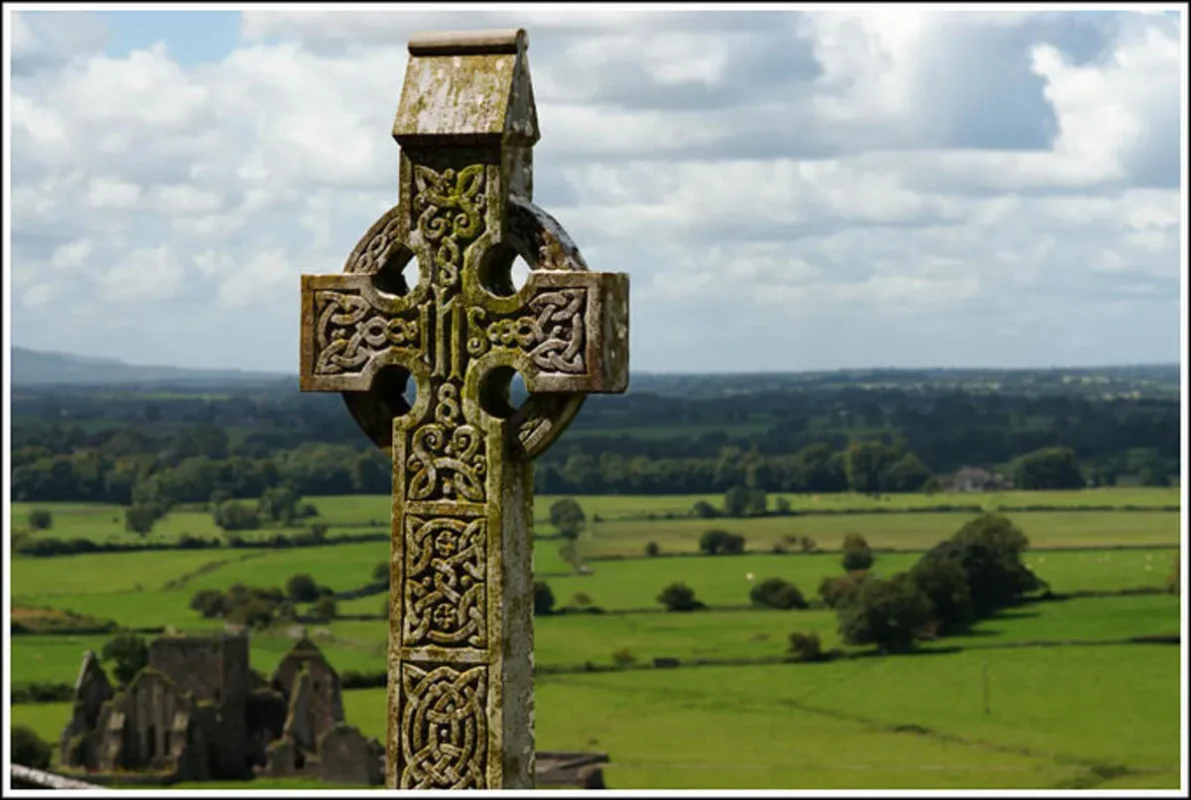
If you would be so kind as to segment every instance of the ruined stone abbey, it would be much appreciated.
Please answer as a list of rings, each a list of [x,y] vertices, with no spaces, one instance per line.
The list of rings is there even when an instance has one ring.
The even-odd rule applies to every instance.
[[[248,639],[243,635],[222,634],[214,636],[164,636],[151,643],[149,662],[121,691],[115,691],[93,652],[86,652],[76,686],[73,714],[60,739],[62,766],[87,771],[91,778],[137,773],[154,782],[237,780],[257,775],[314,778],[327,782],[358,785],[380,785],[383,775],[383,747],[345,722],[339,676],[309,638],[299,640],[266,681],[250,669]]]

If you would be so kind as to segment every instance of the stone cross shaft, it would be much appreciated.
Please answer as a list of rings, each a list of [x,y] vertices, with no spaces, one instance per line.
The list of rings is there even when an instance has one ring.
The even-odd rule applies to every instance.
[[[351,413],[371,439],[392,454],[393,477],[386,787],[403,789],[530,788],[533,782],[532,459],[563,432],[589,393],[623,393],[628,381],[628,276],[590,271],[559,223],[532,203],[532,147],[540,137],[522,30],[414,36],[393,135],[401,147],[399,202],[376,222],[351,253],[341,274],[302,276],[301,390],[342,392]],[[522,375],[530,397],[518,408],[511,407],[508,389],[514,371]],[[514,289],[510,268],[519,255],[532,269],[523,287]],[[416,260],[419,276],[411,289],[403,270]],[[411,380],[417,399],[404,399]]]

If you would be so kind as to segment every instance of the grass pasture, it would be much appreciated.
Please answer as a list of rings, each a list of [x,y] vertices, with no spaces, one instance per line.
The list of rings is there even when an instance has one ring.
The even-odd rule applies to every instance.
[[[340,592],[368,583],[375,565],[387,559],[387,546],[382,542],[275,551],[174,551],[70,556],[47,559],[22,559],[12,574],[14,604],[31,608],[51,608],[119,622],[130,627],[175,626],[183,630],[201,630],[219,626],[217,621],[204,620],[187,605],[199,589],[224,589],[235,583],[283,587],[291,575],[306,572]],[[842,574],[838,553],[811,555],[744,554],[739,556],[642,558],[592,562],[593,574],[546,575],[559,607],[572,604],[577,593],[586,594],[594,605],[610,610],[661,608],[656,598],[664,586],[681,581],[692,587],[701,601],[714,607],[746,605],[753,582],[779,576],[797,585],[809,599],[815,597],[822,578]],[[1060,551],[1027,554],[1027,562],[1056,592],[1109,591],[1147,586],[1160,587],[1172,568],[1177,551],[1164,550]],[[886,576],[908,568],[920,557],[916,554],[879,553],[873,570]],[[379,614],[383,607],[383,594],[340,602],[340,614]],[[538,543],[537,572],[556,555],[548,543]],[[181,587],[165,589],[167,583],[186,579]],[[551,565],[561,572],[561,562]]]
[[[830,663],[637,669],[608,673],[538,674],[535,690],[538,748],[607,751],[607,783],[615,789],[915,789],[1176,788],[1179,780],[1179,649],[1170,645],[1108,644],[1128,637],[1179,632],[1181,601],[1173,595],[1147,594],[1027,602],[979,623],[967,634],[923,644],[921,656],[844,659]],[[618,651],[627,651],[640,666],[659,656],[691,661],[781,656],[793,631],[818,633],[824,648],[840,647],[836,616],[829,610],[783,611],[744,609],[751,586],[768,577],[785,577],[812,599],[822,578],[843,573],[837,548],[847,533],[861,533],[878,552],[874,570],[884,576],[909,568],[920,556],[920,552],[955,532],[971,514],[913,511],[925,504],[972,501],[973,496],[909,496],[886,499],[791,496],[792,506],[861,510],[878,503],[911,510],[893,514],[829,514],[743,519],[663,518],[686,513],[697,497],[577,497],[590,515],[602,516],[579,540],[592,574],[576,575],[557,553],[562,541],[542,538],[535,542],[535,572],[549,584],[560,608],[581,593],[610,613],[547,615],[535,619],[535,662],[544,667],[611,666]],[[359,588],[390,555],[387,542],[270,550],[219,549],[19,558],[13,565],[10,592],[16,618],[68,611],[133,627],[175,626],[184,631],[218,630],[222,622],[203,619],[187,606],[194,592],[237,584],[283,587],[290,576],[303,572],[338,591]],[[1178,490],[1117,489],[980,496],[988,504],[1050,506],[1073,510],[1008,512],[1032,541],[1025,562],[1059,594],[1162,587],[1179,554],[1179,513],[1158,511],[1080,511],[1074,506],[1157,507],[1178,503]],[[11,684],[73,682],[85,649],[99,650],[111,637],[38,634],[11,637]],[[378,672],[385,667],[388,622],[340,619],[308,629],[338,671]],[[354,531],[387,526],[388,500],[383,497],[311,498],[332,530]],[[51,537],[106,536],[99,526],[112,510],[79,504],[37,504],[55,514]],[[384,737],[385,690],[345,691],[346,718],[370,736]],[[54,743],[71,713],[69,703],[21,704],[12,707],[12,722],[28,725]],[[291,626],[280,624],[251,638],[252,667],[269,674],[293,644]],[[749,552],[738,556],[696,556],[699,535],[715,527],[745,535]],[[686,582],[713,610],[682,614],[662,612],[656,596],[672,582]],[[215,535],[207,513],[183,510],[153,536]],[[825,552],[813,555],[769,553],[786,536],[811,536]],[[320,788],[313,782],[261,780],[247,784],[190,784],[179,788]],[[379,614],[384,596],[340,601],[340,614]],[[537,499],[537,532],[553,533],[545,519],[552,498]],[[1040,642],[1091,642],[1089,646],[1012,646]],[[983,712],[982,675],[988,674],[990,712]],[[649,541],[660,544],[661,557],[642,556]]]
[[[943,505],[978,505],[988,509],[1040,506],[1075,510],[1079,507],[1109,507],[1123,510],[1168,508],[1181,505],[1179,488],[1116,487],[1092,489],[1036,492],[1014,491],[980,494],[911,494],[887,495],[877,498],[849,493],[815,495],[776,493],[770,496],[771,509],[779,497],[785,498],[795,512],[863,512],[879,509],[903,512]],[[129,543],[141,541],[170,541],[186,533],[203,538],[219,537],[221,533],[206,510],[176,509],[160,521],[146,539],[124,531],[124,507],[106,504],[13,502],[9,513],[14,531],[26,529],[30,510],[41,507],[53,513],[53,527],[39,535]],[[686,517],[697,500],[703,500],[718,508],[723,503],[720,495],[579,496],[575,498],[588,514],[589,520],[598,516],[603,522],[593,523],[597,526],[620,521],[647,521],[650,514],[662,522],[666,515]],[[332,537],[362,527],[384,530],[389,526],[390,500],[387,495],[347,495],[304,498],[316,506]],[[542,533],[553,532],[548,522],[550,505],[561,497],[545,495],[535,498],[535,527]],[[245,538],[295,532],[301,527],[244,532]],[[730,525],[742,520],[719,520]]]
[[[13,563],[11,593],[13,599],[43,598],[64,595],[90,595],[136,591],[138,585],[144,590],[153,590],[216,561],[233,561],[255,552],[228,550],[167,550],[134,552],[74,555],[49,558],[21,558]]]
[[[215,524],[209,512],[190,509],[174,509],[156,523],[152,532],[144,536],[126,531],[124,525],[125,507],[105,504],[59,503],[12,503],[11,516],[13,530],[26,530],[29,511],[35,508],[49,510],[53,516],[52,528],[35,534],[44,538],[85,539],[97,542],[130,545],[146,543],[171,543],[186,534],[203,539],[223,539],[224,533]],[[237,532],[240,537],[248,541],[271,537],[277,534],[294,535],[306,531],[307,526],[273,527]],[[347,534],[359,534],[363,532],[357,522],[346,528],[343,524],[328,523],[327,538],[333,538]],[[387,515],[374,527],[381,532],[388,531],[389,523]]]
[[[42,597],[24,598],[17,601],[34,607],[38,606],[79,613],[79,609],[86,609],[88,614],[100,620],[115,620],[125,626],[133,628],[150,628],[174,626],[183,631],[208,630],[222,628],[224,622],[217,620],[206,620],[189,608],[189,602],[195,591],[182,589],[135,592],[113,592],[101,594],[71,594]]]
[[[903,511],[947,504],[980,505],[986,508],[1040,506],[1067,508],[1080,506],[1158,508],[1181,505],[1178,488],[1145,488],[1137,487],[1035,492],[1015,491],[981,494],[910,494],[888,495],[877,498],[849,493],[813,495],[809,494],[774,493],[770,495],[771,509],[779,497],[786,498],[794,511],[824,511],[829,512],[866,511],[879,508]],[[722,495],[574,495],[590,519],[596,515],[605,521],[632,519],[639,520],[648,515],[688,515],[696,501],[703,500],[715,507],[722,506]],[[383,495],[348,495],[306,498],[320,510],[320,519],[332,525],[386,525],[390,515],[390,499]],[[549,531],[549,507],[563,496],[539,495],[534,500],[534,523],[541,531]]]
[[[745,535],[748,550],[766,552],[786,536],[810,536],[822,550],[837,550],[848,533],[861,533],[875,549],[926,550],[956,532],[972,515],[945,513],[908,513],[897,514],[772,517],[720,520],[684,519],[642,521],[630,520],[602,522],[587,532],[583,552],[589,556],[640,555],[648,541],[657,542],[662,552],[697,552],[699,538],[707,529],[718,528]],[[1179,543],[1179,513],[1170,512],[1013,512],[1007,515],[1028,535],[1032,547],[1041,549],[1128,546],[1173,546]]]
[[[1179,757],[1179,706],[1170,700],[1179,683],[1179,652],[1174,646],[1132,646],[985,651],[821,664],[650,670],[605,674],[539,676],[535,692],[538,746],[543,749],[600,749],[613,756],[605,772],[610,787],[639,789],[720,788],[788,789],[1067,788],[1094,785],[1093,768],[1115,775],[1111,788],[1177,788]],[[385,725],[384,690],[345,691],[346,718],[369,735],[382,737]],[[12,722],[28,725],[53,742],[70,714],[69,703],[14,706]],[[989,676],[989,714],[983,712],[981,683],[984,670]]]
[[[1085,778],[1091,761],[1176,779],[1180,753],[1178,704],[1179,652],[1172,646],[1122,646],[1079,650],[1011,650],[885,659],[811,666],[769,666],[633,672],[608,675],[570,675],[541,677],[538,692],[540,738],[562,747],[584,747],[593,739],[611,753],[625,753],[608,770],[609,785],[639,788],[945,788],[1064,787]],[[990,679],[990,714],[982,711],[981,674],[986,663]],[[929,752],[913,759],[903,748],[921,746]],[[566,707],[566,715],[550,713],[555,704]],[[698,737],[676,734],[684,730],[699,730]]]
[[[970,634],[940,640],[940,646],[957,645],[968,647],[1022,642],[1118,640],[1136,636],[1178,634],[1180,629],[1180,598],[1163,594],[1088,598],[1030,603],[1005,611],[974,626]]]
[[[790,632],[817,633],[825,649],[840,646],[835,614],[829,610],[780,611],[759,609],[755,610],[615,615],[573,614],[538,617],[535,621],[535,663],[545,666],[611,665],[615,651],[627,650],[641,664],[657,657],[675,657],[683,660],[781,657],[786,652]],[[984,647],[1021,642],[1076,640],[1115,640],[1139,635],[1168,634],[1179,632],[1179,599],[1169,595],[1079,598],[1027,604],[977,624],[969,634],[928,643],[923,647]],[[12,665],[13,686],[35,681],[69,682],[76,676],[81,655],[87,648],[99,651],[110,636],[15,636]],[[379,672],[384,670],[389,623],[380,620],[339,620],[309,627],[312,636],[339,671]],[[254,667],[269,673],[294,643],[285,624],[251,637],[251,656]],[[191,620],[181,630],[198,631],[221,627],[192,613]]]

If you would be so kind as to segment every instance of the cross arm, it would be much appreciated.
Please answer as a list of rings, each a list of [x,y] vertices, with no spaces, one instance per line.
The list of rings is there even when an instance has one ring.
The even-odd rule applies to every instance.
[[[626,391],[628,380],[628,275],[620,273],[536,270],[517,294],[473,306],[468,312],[468,354],[487,362],[489,366],[511,366],[521,373],[530,392],[615,393]]]
[[[368,390],[377,371],[386,366],[399,365],[409,368],[425,356],[427,323],[425,305],[419,307],[415,295],[398,297],[377,292],[370,274],[301,275],[301,298],[300,390],[307,391],[350,392]]]

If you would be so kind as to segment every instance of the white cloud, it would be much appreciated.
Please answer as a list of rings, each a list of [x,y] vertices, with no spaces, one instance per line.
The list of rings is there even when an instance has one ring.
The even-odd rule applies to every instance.
[[[61,246],[54,250],[50,260],[51,266],[59,270],[78,270],[85,266],[94,249],[93,243],[87,238],[82,238]]]
[[[106,176],[92,178],[89,183],[86,196],[88,204],[94,209],[133,210],[139,205],[142,191],[140,186],[115,177]]]
[[[105,296],[110,299],[136,302],[135,308],[147,317],[146,324],[155,314],[155,309],[141,305],[141,301],[166,299],[176,296],[182,287],[184,274],[183,269],[176,255],[168,246],[163,245],[155,248],[140,248],[131,252],[128,257],[101,275],[100,279]]]
[[[185,184],[154,186],[151,201],[165,214],[197,214],[213,212],[222,206],[222,199],[219,194],[208,190],[202,190]]]
[[[31,309],[39,308],[47,304],[52,298],[54,293],[54,289],[53,285],[46,283],[40,283],[32,286],[25,290],[21,296],[21,302],[24,307]]]
[[[192,123],[208,103],[210,91],[207,87],[195,84],[170,57],[163,43],[156,43],[148,51],[133,51],[124,59],[113,59],[100,56],[73,64],[66,69],[51,98],[56,105],[69,107],[78,120],[92,123],[112,121],[136,123],[159,129],[179,129]]]
[[[258,304],[276,296],[291,297],[296,301],[298,271],[282,251],[274,249],[259,253],[238,269],[225,276],[219,288],[218,298],[221,305],[227,308],[241,308]]]
[[[1159,360],[1177,358],[1179,254],[1179,77],[1185,69],[1177,22],[1166,16],[992,11],[650,12],[595,7],[469,12],[468,27],[526,26],[543,138],[536,151],[536,200],[565,223],[595,269],[628,270],[634,284],[634,364],[646,369],[825,367],[870,364]],[[98,286],[106,317],[83,310],[32,340],[69,350],[80,336],[111,336],[111,352],[142,361],[209,358],[268,369],[293,362],[299,272],[334,272],[373,220],[396,200],[398,149],[389,135],[412,31],[459,27],[455,12],[245,11],[240,40],[231,51],[196,64],[179,61],[167,30],[152,47],[124,53],[103,50],[106,37],[87,14],[13,15],[13,278],[21,293],[13,327],[17,342],[35,329],[37,304],[81,299]],[[176,337],[122,334],[103,319],[135,320],[145,329],[210,331],[206,345],[179,345]]]

